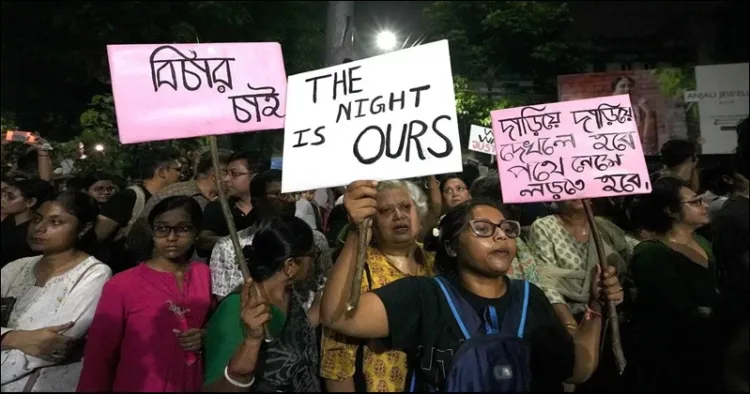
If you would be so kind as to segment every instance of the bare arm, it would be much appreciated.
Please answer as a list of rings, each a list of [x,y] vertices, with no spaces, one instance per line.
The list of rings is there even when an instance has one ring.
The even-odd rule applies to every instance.
[[[52,162],[49,151],[45,150],[40,147],[37,147],[37,162],[38,168],[39,178],[48,182],[51,182],[53,177],[53,167]]]
[[[578,325],[567,304],[565,303],[556,303],[552,304],[554,312],[560,320],[568,331],[573,334],[577,331]]]
[[[575,361],[573,375],[567,381],[568,383],[579,384],[587,381],[597,368],[599,360],[599,354],[602,326],[602,318],[601,311],[603,302],[611,301],[617,304],[622,303],[624,296],[623,290],[619,283],[616,270],[613,266],[609,266],[603,273],[598,265],[593,274],[591,294],[588,307],[593,313],[583,320],[574,334],[574,345]]]
[[[362,294],[357,308],[353,311],[345,313],[346,306],[345,304],[350,292],[355,270],[358,238],[358,232],[350,230],[343,248],[336,262],[329,273],[328,278],[323,294],[321,306],[321,316],[323,324],[327,327],[348,336],[363,338],[380,338],[387,337],[389,333],[387,316],[385,308],[379,297],[370,292]]]
[[[102,242],[109,238],[117,229],[119,227],[119,223],[105,216],[99,215],[96,222],[95,231],[98,241]]]
[[[348,392],[352,393],[356,391],[355,388],[353,376],[346,379],[341,381],[332,380],[328,379],[324,379],[325,387],[328,392]]]
[[[567,383],[576,384],[580,384],[588,380],[598,366],[600,341],[602,325],[602,321],[601,317],[593,317],[589,320],[583,320],[573,336],[574,342],[575,363],[572,377],[567,380]],[[594,303],[597,305],[591,305],[591,310],[600,311],[599,303]],[[557,304],[561,306],[566,304]]]
[[[262,339],[246,338],[239,347],[231,359],[227,368],[227,372],[232,379],[240,383],[247,384],[253,380],[253,374],[255,370],[261,345]],[[218,380],[211,384],[203,387],[203,392],[248,392],[250,388],[245,388],[237,386],[229,382],[225,376],[221,376]]]
[[[322,294],[322,291],[316,293],[314,300],[310,308],[307,312],[307,316],[310,323],[312,327],[317,327],[320,323],[320,310]]]

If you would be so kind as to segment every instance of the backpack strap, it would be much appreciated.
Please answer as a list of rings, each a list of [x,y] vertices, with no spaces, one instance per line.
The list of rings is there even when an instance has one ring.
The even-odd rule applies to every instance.
[[[510,336],[516,336],[519,338],[523,338],[528,309],[529,289],[529,282],[524,280],[511,280],[509,289],[511,298],[511,302],[503,319],[503,323],[500,329],[500,333]]]
[[[438,276],[433,278],[443,293],[451,311],[465,339],[470,339],[472,335],[478,333],[483,325],[482,321],[475,311],[448,280],[442,277]]]
[[[145,194],[143,190],[140,186],[135,185],[127,188],[128,190],[132,190],[135,194],[136,198],[131,214],[131,216],[126,226],[122,227],[118,233],[114,240],[118,240],[127,237],[132,227],[139,218],[141,214],[145,207],[146,199]]]

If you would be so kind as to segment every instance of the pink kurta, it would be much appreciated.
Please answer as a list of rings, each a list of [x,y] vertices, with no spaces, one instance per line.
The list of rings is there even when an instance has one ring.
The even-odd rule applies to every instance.
[[[188,328],[203,328],[212,305],[209,267],[205,263],[192,262],[185,274],[182,294],[179,290],[173,274],[156,271],[143,264],[118,274],[106,283],[88,334],[78,392],[192,392],[201,390],[203,381],[203,367],[200,354],[194,364],[188,365],[188,353],[181,348],[173,330],[180,329],[180,321],[170,304],[189,310],[185,313]]]

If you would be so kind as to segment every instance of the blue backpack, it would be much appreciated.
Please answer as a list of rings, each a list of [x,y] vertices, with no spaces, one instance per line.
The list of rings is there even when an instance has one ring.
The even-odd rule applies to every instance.
[[[530,392],[530,353],[528,344],[523,338],[528,306],[529,285],[527,281],[511,280],[509,289],[511,302],[500,326],[495,308],[491,306],[486,309],[484,318],[480,318],[473,307],[465,300],[449,281],[439,277],[434,278],[441,289],[453,315],[464,337],[463,341],[454,354],[441,391],[446,392]]]

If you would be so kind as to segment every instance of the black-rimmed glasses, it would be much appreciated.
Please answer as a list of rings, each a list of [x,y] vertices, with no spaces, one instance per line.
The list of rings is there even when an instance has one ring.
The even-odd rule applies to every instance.
[[[521,232],[521,226],[518,221],[504,220],[499,223],[494,223],[486,219],[478,219],[474,220],[470,220],[467,224],[476,236],[482,238],[493,237],[498,228],[509,238],[517,238]]]
[[[189,225],[169,226],[161,225],[157,225],[152,228],[153,235],[158,238],[162,238],[167,237],[170,233],[174,231],[177,236],[181,238],[188,238],[193,236],[195,230],[193,226]]]

